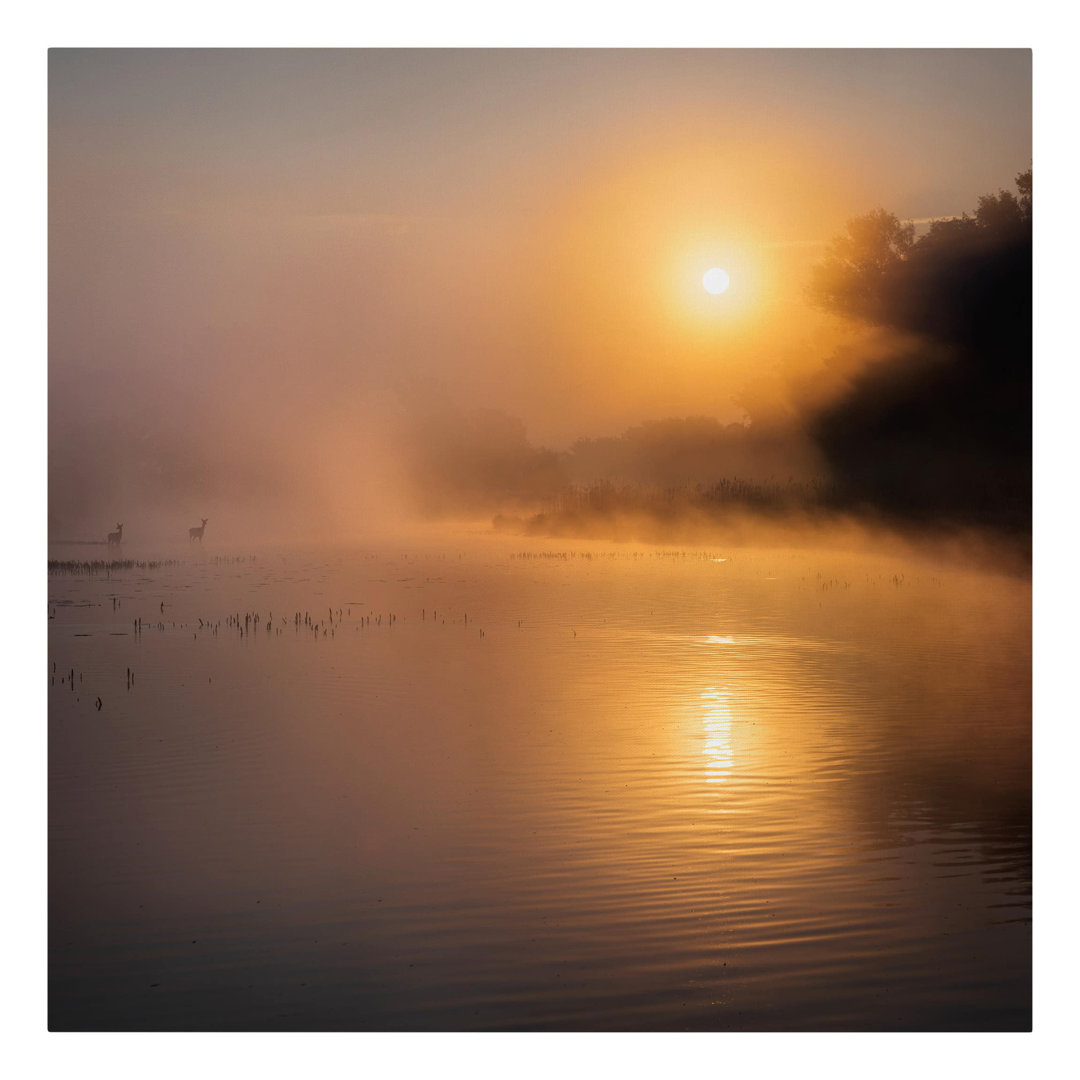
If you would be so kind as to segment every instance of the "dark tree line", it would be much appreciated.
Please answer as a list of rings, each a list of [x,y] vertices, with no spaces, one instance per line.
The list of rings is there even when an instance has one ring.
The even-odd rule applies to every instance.
[[[576,440],[562,459],[569,480],[576,485],[587,485],[599,480],[664,488],[688,484],[711,483],[721,478],[739,477],[756,481],[786,479],[801,470],[791,431],[765,423],[724,423],[712,417],[698,416],[650,421],[629,428],[620,435]]]
[[[830,467],[835,500],[908,520],[990,526],[1013,532],[1031,531],[1032,245],[1031,171],[1017,177],[1017,191],[983,196],[973,214],[936,222],[917,240],[914,227],[881,210],[853,220],[816,271],[811,288],[812,298],[825,309],[897,332],[897,346],[888,359],[873,363],[852,379],[847,395],[809,420],[809,428]]]

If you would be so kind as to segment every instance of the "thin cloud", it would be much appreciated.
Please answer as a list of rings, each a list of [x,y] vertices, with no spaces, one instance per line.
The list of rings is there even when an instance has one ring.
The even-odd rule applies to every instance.
[[[957,220],[963,216],[959,214],[951,214],[947,215],[939,215],[927,217],[904,219],[906,224],[923,225],[928,225],[938,221],[946,221]]]

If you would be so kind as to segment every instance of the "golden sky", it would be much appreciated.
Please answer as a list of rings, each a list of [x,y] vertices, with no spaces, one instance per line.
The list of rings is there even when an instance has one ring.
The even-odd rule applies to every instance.
[[[52,455],[63,460],[66,427],[141,423],[182,443],[193,426],[213,432],[236,457],[259,431],[347,432],[351,417],[433,403],[497,408],[524,420],[530,439],[561,448],[577,436],[613,433],[646,419],[697,414],[741,418],[733,399],[763,374],[809,369],[831,346],[834,329],[802,302],[806,271],[847,218],[882,205],[908,219],[946,216],[971,208],[980,193],[1009,185],[1031,157],[1031,61],[1029,51],[504,50],[326,51],[53,50],[50,54],[50,432]],[[704,292],[700,276],[712,265],[728,269],[732,287],[718,298]]]

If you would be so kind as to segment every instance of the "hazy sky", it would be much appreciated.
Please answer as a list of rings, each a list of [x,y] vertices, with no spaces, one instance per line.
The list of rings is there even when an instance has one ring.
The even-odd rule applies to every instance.
[[[356,463],[384,455],[382,419],[402,411],[486,406],[523,418],[532,440],[562,447],[577,435],[613,432],[644,419],[693,414],[740,417],[732,401],[762,374],[820,360],[833,332],[801,299],[806,270],[847,218],[880,205],[914,219],[970,210],[979,194],[1005,186],[1031,162],[1031,64],[1029,51],[315,51],[53,50],[50,55],[50,485],[54,521],[101,513],[111,480],[151,460],[160,486],[183,492],[190,510],[233,489],[273,489],[287,470],[298,484],[356,489]],[[733,287],[719,299],[701,290],[700,273],[714,264],[730,270]]]

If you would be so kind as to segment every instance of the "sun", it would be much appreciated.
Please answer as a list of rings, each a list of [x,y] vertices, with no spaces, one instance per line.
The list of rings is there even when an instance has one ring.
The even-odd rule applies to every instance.
[[[730,278],[728,274],[725,270],[718,267],[713,267],[706,272],[702,279],[702,284],[706,291],[714,295],[718,295],[724,293],[728,288],[730,284]]]

